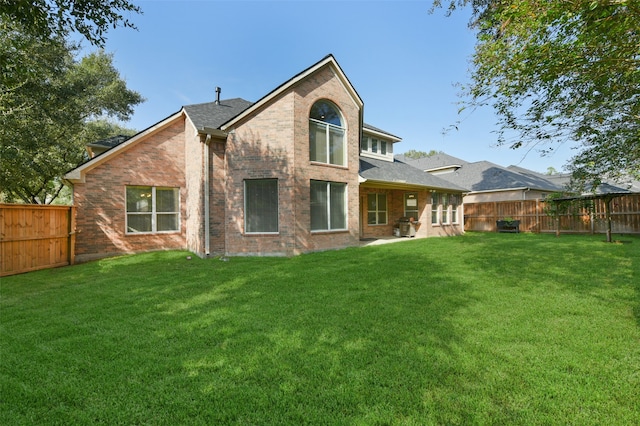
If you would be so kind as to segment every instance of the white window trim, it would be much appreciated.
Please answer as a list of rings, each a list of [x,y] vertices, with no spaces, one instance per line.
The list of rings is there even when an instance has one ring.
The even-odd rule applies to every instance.
[[[319,182],[327,184],[327,211],[328,229],[310,230],[312,234],[320,233],[324,233],[343,232],[348,231],[349,223],[349,212],[348,199],[349,201],[348,192],[348,184],[342,182],[338,182],[317,180],[311,180],[314,182]],[[345,208],[345,220],[346,228],[331,228],[331,198],[330,185],[333,184],[340,184],[345,186],[344,202]]]
[[[442,224],[445,225],[449,225],[451,224],[450,211],[450,205],[442,205],[441,208]]]
[[[125,185],[124,192],[125,190],[125,203],[124,207],[125,213],[125,235],[141,235],[164,234],[181,233],[181,212],[180,214],[181,199],[180,188],[178,187],[139,185]],[[127,193],[126,195],[127,188],[151,188],[152,194],[152,198],[151,202],[152,210],[151,212],[128,212],[127,209]],[[177,190],[178,194],[178,212],[162,212],[158,213],[156,210],[156,189],[166,189]],[[135,232],[129,231],[129,215],[150,215],[151,215],[152,230],[147,232]],[[157,214],[163,215],[176,214],[177,218],[178,229],[174,230],[157,231]]]
[[[437,203],[434,209],[433,197],[432,193],[432,205],[431,209],[432,213],[432,226],[451,225],[456,225],[460,224],[459,211],[460,213],[460,204],[458,202],[457,194],[451,193],[442,193],[436,192],[437,196]],[[443,194],[447,199],[449,204],[442,204]],[[436,214],[437,222],[433,222],[433,212],[437,212]],[[453,211],[456,211],[456,217],[453,221]],[[452,204],[454,200],[456,203]]]
[[[388,205],[388,197],[386,193],[367,193],[367,226],[376,226],[387,225],[389,216]],[[376,199],[376,210],[369,210],[368,205],[368,199],[369,195],[375,195]],[[385,210],[380,210],[379,207],[380,206],[379,199],[380,194],[385,196]],[[368,218],[368,214],[371,212],[375,212],[376,216],[376,223],[370,224]],[[386,219],[384,223],[378,223],[378,213],[385,212],[386,214]]]
[[[314,123],[318,125],[322,125],[326,126],[326,130],[325,135],[326,139],[325,143],[326,149],[326,155],[327,161],[325,162],[320,161],[316,160],[309,160],[313,163],[338,167],[347,167],[348,157],[347,129],[345,127],[339,126],[329,123],[312,118],[309,118],[309,121]],[[342,164],[331,163],[330,160],[331,153],[330,152],[330,128],[341,130],[343,133],[343,155]]]
[[[420,211],[418,199],[418,193],[416,192],[405,192],[403,196],[404,214],[405,218],[406,217],[410,216],[406,213],[411,212],[416,212],[416,215],[418,217],[414,220],[419,220],[420,216]],[[415,194],[416,198],[416,208],[414,209],[408,210],[407,207],[407,195],[409,195],[410,194]]]
[[[363,135],[360,150],[361,156],[372,158],[385,160],[389,161],[393,161],[393,142],[388,140],[377,137],[367,136],[369,135]],[[379,142],[377,146],[377,152],[372,152],[372,138]],[[381,153],[381,144],[384,143],[386,147],[386,153],[384,154]]]

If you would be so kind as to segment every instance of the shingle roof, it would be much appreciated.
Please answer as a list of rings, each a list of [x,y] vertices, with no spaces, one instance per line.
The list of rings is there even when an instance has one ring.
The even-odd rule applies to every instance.
[[[120,144],[129,139],[132,136],[120,135],[110,137],[87,144],[88,146],[97,147],[111,148]]]
[[[401,155],[396,156],[397,159],[424,171],[433,169],[444,168],[450,166],[461,166],[468,163],[466,161],[449,155],[444,153],[439,153],[417,159],[411,159]]]
[[[232,98],[234,99],[221,100],[219,104],[215,102],[187,105],[183,107],[185,111],[197,129],[210,128],[217,129],[225,123],[244,111],[254,103],[238,98]]]
[[[624,193],[636,193],[640,192],[640,181],[639,181],[629,177],[620,181],[616,181],[609,179],[605,179],[595,190],[595,194]],[[557,185],[570,190],[571,179],[572,177],[570,173],[561,173],[549,175],[542,174],[516,166],[510,166],[507,168],[525,174],[530,174],[542,177]],[[594,192],[592,188],[587,190],[585,194],[593,194]]]
[[[487,161],[478,161],[480,162],[467,163],[454,172],[446,174],[438,175],[446,180],[469,188],[473,191],[485,191],[509,189],[526,188],[549,191],[559,191],[564,188],[560,185],[553,183],[541,176],[519,173]]]
[[[367,123],[363,123],[363,130],[368,130],[384,134],[398,140],[401,140],[401,138],[397,136],[386,131],[371,125]]]
[[[403,162],[397,161],[392,162],[388,161],[369,158],[360,158],[360,176],[365,179],[374,181],[398,184],[408,184],[415,185],[437,189],[442,189],[454,191],[468,191],[463,187],[452,183],[433,175],[424,172]]]

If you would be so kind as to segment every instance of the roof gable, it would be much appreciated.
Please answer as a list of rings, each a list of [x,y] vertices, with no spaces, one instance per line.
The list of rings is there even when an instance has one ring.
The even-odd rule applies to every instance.
[[[219,127],[221,130],[225,131],[231,128],[239,122],[253,113],[294,86],[294,85],[310,76],[325,67],[330,67],[341,82],[345,89],[351,96],[355,103],[362,109],[363,104],[362,100],[338,64],[334,57],[330,54],[315,64],[301,72],[285,82],[237,115]]]
[[[121,143],[115,146],[103,153],[91,159],[65,174],[64,179],[74,183],[79,182],[84,182],[85,174],[89,171],[112,158],[125,150],[130,148],[146,138],[145,137],[158,131],[172,124],[177,119],[184,117],[184,110],[181,110],[150,127],[140,132]]]

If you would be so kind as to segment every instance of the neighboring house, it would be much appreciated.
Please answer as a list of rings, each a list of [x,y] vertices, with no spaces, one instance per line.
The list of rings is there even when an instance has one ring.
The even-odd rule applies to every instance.
[[[65,176],[72,185],[77,215],[76,255],[79,261],[123,253],[165,249],[186,249],[205,257],[211,255],[289,255],[358,245],[361,239],[392,236],[397,222],[402,218],[414,218],[416,237],[463,233],[462,195],[464,187],[421,172],[393,159],[394,145],[400,138],[363,122],[363,102],[333,57],[329,55],[284,83],[254,103],[239,99],[219,100],[219,89],[215,102],[187,106],[156,124],[94,157]]]
[[[441,153],[418,159],[409,159],[399,155],[398,159],[429,174],[439,177],[455,185],[470,189],[464,196],[464,203],[475,203],[543,199],[549,194],[565,190],[566,181],[554,182],[547,176],[525,169],[513,166],[506,168],[487,161],[469,162]]]
[[[93,158],[128,140],[131,136],[122,135],[119,135],[93,142],[86,145],[86,149],[89,156],[89,158]]]

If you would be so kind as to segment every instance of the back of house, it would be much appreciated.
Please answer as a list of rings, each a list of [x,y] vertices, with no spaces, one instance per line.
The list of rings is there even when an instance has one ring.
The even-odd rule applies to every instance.
[[[187,106],[134,136],[102,150],[86,163],[68,173],[65,178],[72,183],[77,215],[76,256],[80,261],[118,254],[154,250],[187,249],[203,257],[214,255],[289,255],[358,245],[361,239],[392,235],[409,221],[416,237],[462,233],[462,188],[393,159],[394,146],[401,138],[363,122],[362,100],[332,55],[328,55],[253,103],[239,98],[222,100],[218,96],[213,102]]]

